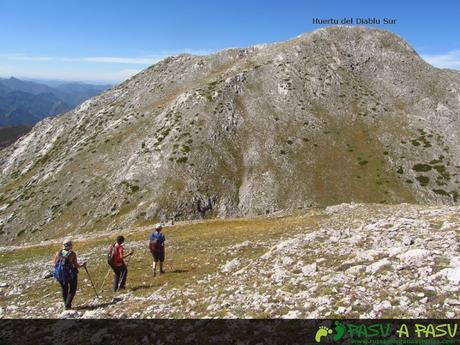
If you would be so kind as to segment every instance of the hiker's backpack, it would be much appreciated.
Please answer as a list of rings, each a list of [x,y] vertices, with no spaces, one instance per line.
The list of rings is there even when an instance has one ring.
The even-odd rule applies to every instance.
[[[116,257],[117,252],[116,251],[115,244],[111,244],[107,253],[107,262],[109,266],[114,267],[115,263]]]
[[[61,249],[58,255],[55,265],[53,273],[53,277],[60,282],[67,283],[74,279],[76,274],[70,262],[69,257],[72,252],[68,251],[65,255]]]
[[[161,242],[161,237],[153,236],[152,236],[153,234],[150,236],[149,247],[150,252],[161,251],[162,249],[161,245],[163,242],[162,240]]]
[[[149,248],[150,252],[154,252],[156,248],[155,249],[156,245],[157,239],[154,239],[150,238],[149,244]]]

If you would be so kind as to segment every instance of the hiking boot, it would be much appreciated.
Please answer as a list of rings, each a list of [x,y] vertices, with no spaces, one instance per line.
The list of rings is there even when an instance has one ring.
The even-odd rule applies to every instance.
[[[164,270],[160,270],[160,274],[164,274],[166,272]]]

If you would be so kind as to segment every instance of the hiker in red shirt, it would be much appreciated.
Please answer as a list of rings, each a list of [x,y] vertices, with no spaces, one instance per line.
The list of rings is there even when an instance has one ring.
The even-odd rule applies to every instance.
[[[128,272],[126,263],[124,262],[124,258],[133,255],[133,251],[126,255],[124,255],[124,236],[118,236],[116,241],[117,241],[113,248],[114,251],[113,256],[113,263],[112,268],[115,274],[114,281],[114,290],[115,292],[120,289],[125,289],[127,274]]]

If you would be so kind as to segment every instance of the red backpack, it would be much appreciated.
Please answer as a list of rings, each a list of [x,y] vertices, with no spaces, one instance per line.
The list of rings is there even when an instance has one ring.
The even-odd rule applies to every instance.
[[[108,266],[114,267],[116,260],[117,251],[115,247],[115,244],[111,244],[108,251],[107,256],[107,263],[110,265]]]
[[[150,252],[154,252],[156,249],[156,245],[157,241],[156,239],[154,240],[150,239],[149,246],[149,248]]]

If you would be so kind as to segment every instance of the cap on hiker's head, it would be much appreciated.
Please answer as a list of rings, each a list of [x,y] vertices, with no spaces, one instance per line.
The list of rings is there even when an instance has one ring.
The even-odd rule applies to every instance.
[[[72,240],[68,239],[66,239],[63,241],[63,245],[66,247],[71,247],[73,244]]]
[[[121,236],[118,236],[116,240],[118,244],[119,243],[123,243],[125,239],[124,238],[124,237],[120,235]]]
[[[162,229],[162,225],[160,224],[156,224],[155,227],[156,230],[161,230]]]

